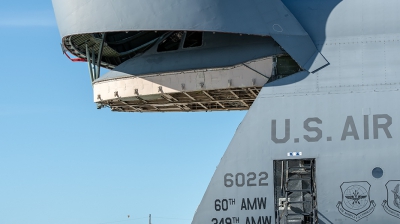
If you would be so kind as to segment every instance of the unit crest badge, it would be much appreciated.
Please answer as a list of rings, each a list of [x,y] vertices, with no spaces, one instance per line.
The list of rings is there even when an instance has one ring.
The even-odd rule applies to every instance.
[[[393,216],[397,218],[400,218],[400,180],[391,180],[386,184],[387,194],[387,200],[383,201],[382,205],[384,209],[388,214]]]
[[[337,205],[338,211],[344,216],[353,220],[357,222],[363,218],[369,216],[373,212],[376,205],[373,200],[370,200],[370,189],[371,185],[365,181],[360,181],[356,182],[345,182],[340,186],[342,194],[342,201],[339,201]]]

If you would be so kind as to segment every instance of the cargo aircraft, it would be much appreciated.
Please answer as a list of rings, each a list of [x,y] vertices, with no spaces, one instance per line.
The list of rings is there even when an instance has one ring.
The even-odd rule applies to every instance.
[[[253,224],[318,223],[322,224],[385,223],[400,223],[400,171],[396,169],[400,151],[400,106],[396,103],[400,98],[400,0],[169,0],[68,0],[52,0],[65,52],[76,57],[73,61],[87,62],[97,108],[108,108],[117,112],[183,112],[248,110],[218,166],[193,218],[192,224]],[[110,69],[108,73],[100,76],[100,68]]]

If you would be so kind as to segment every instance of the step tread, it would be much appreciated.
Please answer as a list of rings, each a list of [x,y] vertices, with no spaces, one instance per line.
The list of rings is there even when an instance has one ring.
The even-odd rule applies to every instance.
[[[310,189],[292,189],[294,190],[287,189],[286,192],[312,192],[312,190]]]
[[[303,180],[311,180],[311,178],[288,178],[288,181]]]
[[[312,203],[312,201],[291,201],[293,202],[288,202],[288,204],[297,204],[308,203]]]

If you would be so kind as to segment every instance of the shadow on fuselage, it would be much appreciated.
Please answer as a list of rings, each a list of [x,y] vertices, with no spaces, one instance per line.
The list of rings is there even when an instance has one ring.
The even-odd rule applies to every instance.
[[[326,26],[330,15],[333,10],[342,0],[329,0],[325,1],[313,0],[298,1],[288,0],[282,0],[285,5],[292,13],[302,25],[303,27],[313,40],[318,50],[321,51],[324,43],[326,39]],[[288,77],[271,82],[267,83],[264,87],[270,87],[283,86],[296,83],[301,81],[307,78],[310,73],[305,71],[301,71],[292,75]],[[315,71],[316,72],[324,68],[325,66]],[[329,58],[326,59],[329,61]]]
[[[322,46],[326,39],[326,27],[329,17],[331,13],[337,5],[339,5],[342,0],[328,0],[324,1],[316,0],[304,0],[300,1],[292,0],[282,0],[286,7],[288,8],[301,24],[305,30],[310,36],[315,44],[318,50],[321,51]]]

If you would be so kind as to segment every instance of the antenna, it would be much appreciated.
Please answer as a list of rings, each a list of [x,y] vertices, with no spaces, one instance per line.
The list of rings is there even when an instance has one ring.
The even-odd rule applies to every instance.
[[[151,224],[151,214],[149,214],[149,224]]]

